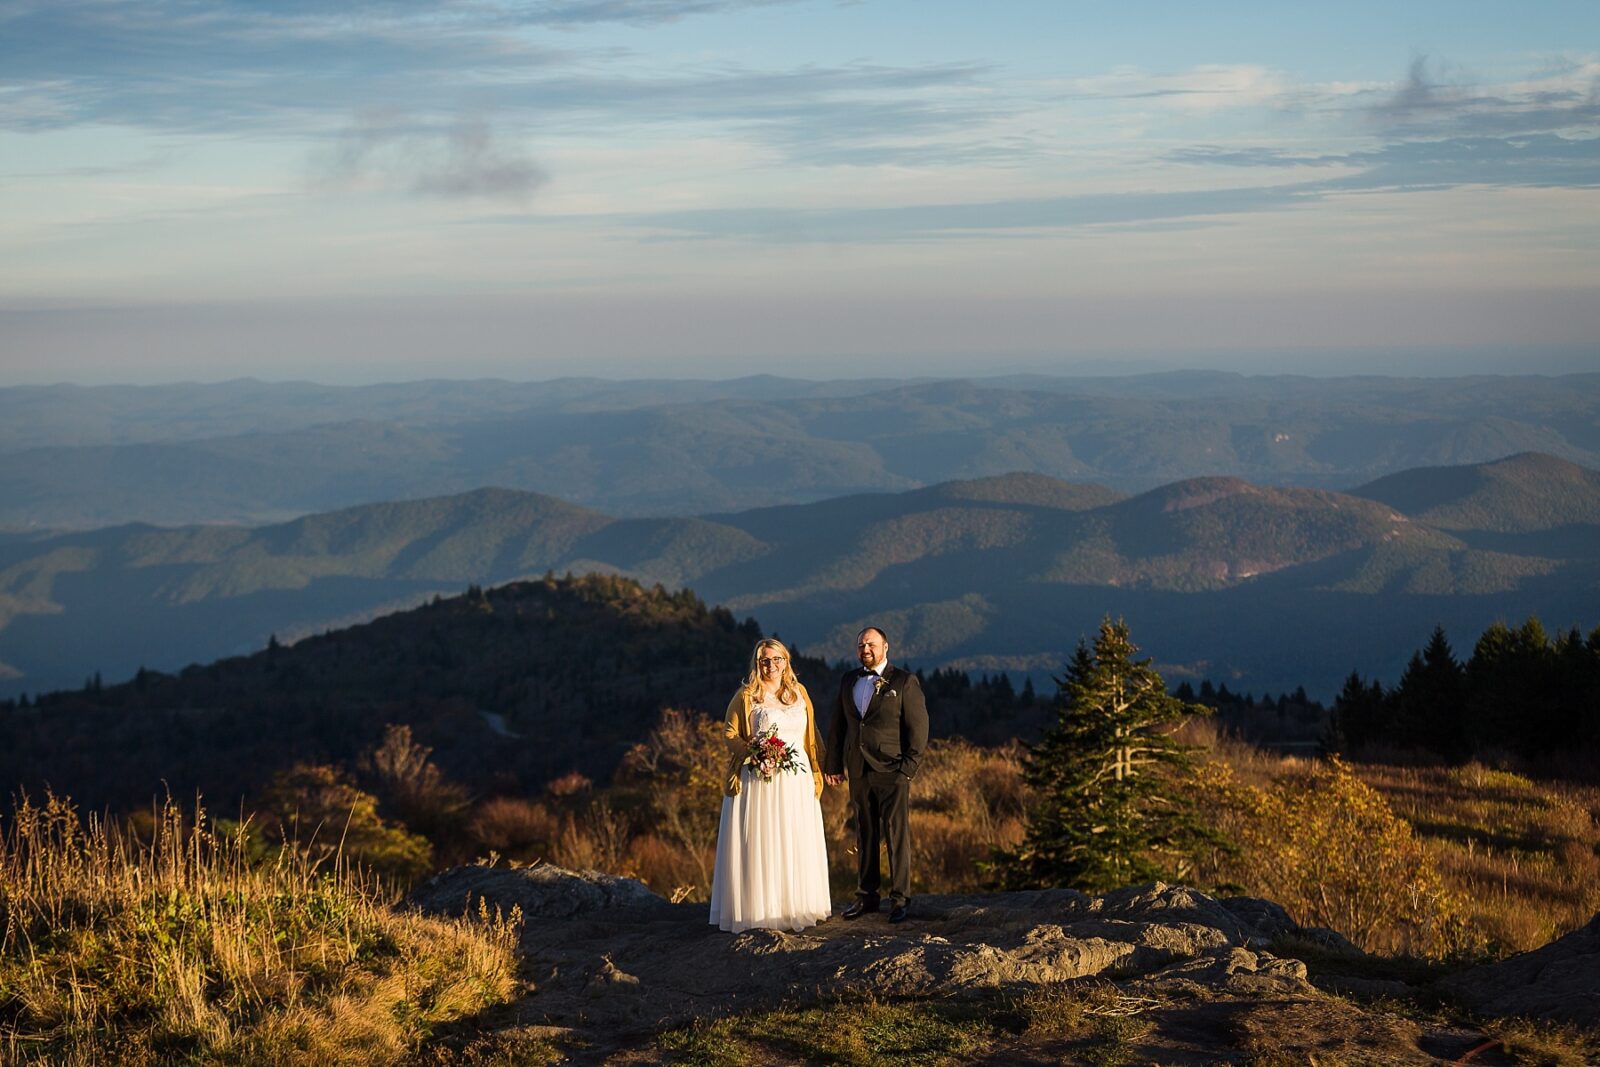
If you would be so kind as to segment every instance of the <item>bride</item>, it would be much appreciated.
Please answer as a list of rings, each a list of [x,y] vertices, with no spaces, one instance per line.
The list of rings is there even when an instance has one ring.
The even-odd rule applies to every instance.
[[[724,733],[731,757],[722,805],[710,906],[710,923],[732,933],[753,928],[801,930],[830,916],[832,907],[820,804],[823,781],[818,732],[811,700],[793,672],[785,645],[767,638],[755,646],[747,679],[728,705]],[[794,749],[795,769],[766,776],[746,761],[754,739],[773,734]]]

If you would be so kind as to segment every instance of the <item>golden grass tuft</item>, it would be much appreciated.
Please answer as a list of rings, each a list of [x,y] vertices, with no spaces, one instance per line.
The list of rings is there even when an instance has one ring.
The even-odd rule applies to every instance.
[[[1600,1061],[1600,1040],[1592,1033],[1564,1024],[1513,1019],[1492,1021],[1487,1028],[1489,1033],[1500,1041],[1504,1052],[1515,1064],[1531,1067],[1585,1067]]]
[[[322,868],[289,846],[254,864],[244,828],[224,835],[206,827],[204,813],[166,803],[143,841],[92,816],[84,821],[68,801],[51,795],[40,805],[23,798],[0,839],[0,1054],[5,1062],[50,1064],[301,1063],[340,1065],[390,1063],[416,1047],[436,1025],[507,998],[513,991],[520,915],[448,920],[391,910],[379,883],[339,862]]]
[[[1464,901],[1468,922],[1482,934],[1497,955],[1535,948],[1588,922],[1600,909],[1600,789],[1554,781],[1541,781],[1472,764],[1456,768],[1360,764],[1353,769],[1415,827],[1447,884]]]

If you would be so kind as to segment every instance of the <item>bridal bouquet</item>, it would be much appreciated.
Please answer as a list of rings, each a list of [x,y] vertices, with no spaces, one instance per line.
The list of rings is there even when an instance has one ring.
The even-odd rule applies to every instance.
[[[752,741],[744,761],[762,781],[770,781],[780,773],[794,773],[800,770],[797,750],[777,736],[775,731],[768,731],[757,735]]]

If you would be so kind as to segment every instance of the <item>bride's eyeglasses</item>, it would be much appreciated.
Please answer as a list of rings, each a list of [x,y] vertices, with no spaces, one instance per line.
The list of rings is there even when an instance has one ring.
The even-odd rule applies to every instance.
[[[759,666],[765,667],[772,666],[777,666],[787,662],[786,657],[762,657],[757,660]]]

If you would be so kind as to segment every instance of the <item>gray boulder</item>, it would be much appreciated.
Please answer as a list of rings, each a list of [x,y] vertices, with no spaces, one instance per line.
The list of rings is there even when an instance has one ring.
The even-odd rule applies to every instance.
[[[520,908],[525,921],[574,918],[581,915],[613,909],[658,910],[671,907],[638,880],[594,871],[572,871],[549,864],[520,868],[497,868],[481,865],[461,866],[439,873],[411,893],[408,903],[421,910],[437,914],[461,915],[477,913],[480,900],[508,915],[514,906]]]
[[[1559,1021],[1600,1029],[1600,913],[1587,925],[1540,948],[1488,965],[1480,966],[1442,980],[1439,987],[1479,1011],[1493,1015],[1510,1015]]]

